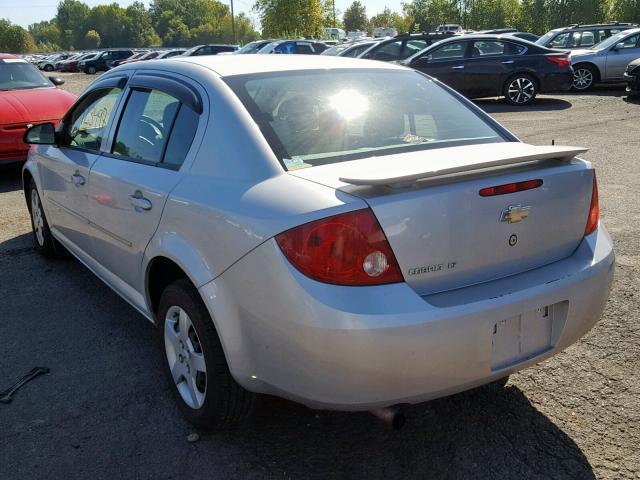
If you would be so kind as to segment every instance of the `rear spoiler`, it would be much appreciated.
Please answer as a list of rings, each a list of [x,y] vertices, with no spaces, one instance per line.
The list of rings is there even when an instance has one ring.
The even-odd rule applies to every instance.
[[[332,165],[341,169],[339,180],[343,183],[360,186],[406,186],[421,180],[460,174],[466,174],[493,168],[553,159],[566,159],[587,152],[587,148],[562,146],[535,146],[519,142],[505,142],[434,149],[399,155],[393,160],[391,156],[377,157]]]

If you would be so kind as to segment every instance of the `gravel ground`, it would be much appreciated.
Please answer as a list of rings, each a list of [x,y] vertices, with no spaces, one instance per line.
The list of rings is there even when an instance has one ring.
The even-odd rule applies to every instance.
[[[0,360],[0,386],[8,385],[35,365],[50,366],[52,374],[35,380],[18,393],[12,405],[0,405],[0,479],[101,478],[387,478],[606,478],[611,479],[640,478],[640,341],[638,287],[640,278],[638,213],[639,197],[640,104],[626,100],[620,88],[602,88],[589,95],[542,96],[533,107],[514,109],[497,100],[479,101],[479,105],[528,143],[541,144],[557,143],[590,147],[584,157],[594,163],[598,171],[602,217],[616,243],[617,263],[615,284],[603,318],[580,342],[553,358],[513,376],[504,391],[479,390],[408,408],[408,424],[399,432],[388,431],[370,415],[315,411],[275,398],[263,399],[251,424],[227,433],[203,436],[193,444],[186,440],[192,429],[181,418],[159,368],[160,354],[152,340],[153,327],[74,259],[46,262],[32,251],[29,222],[17,170],[0,171],[0,304],[3,312],[0,333],[4,346]],[[67,74],[65,88],[78,94],[92,77]]]

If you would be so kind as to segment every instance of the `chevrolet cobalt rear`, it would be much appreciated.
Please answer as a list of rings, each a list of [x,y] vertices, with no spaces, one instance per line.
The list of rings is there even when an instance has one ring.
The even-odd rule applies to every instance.
[[[584,148],[525,145],[462,96],[424,74],[396,65],[325,56],[221,56],[164,60],[121,66],[97,79],[69,111],[56,131],[51,124],[34,125],[25,136],[34,146],[24,170],[24,184],[37,249],[49,257],[65,247],[158,328],[158,342],[165,355],[164,368],[185,417],[199,427],[216,428],[243,420],[251,411],[257,394],[274,394],[317,408],[387,412],[393,405],[422,402],[492,382],[503,383],[508,375],[561,351],[584,335],[601,316],[612,280],[614,260],[611,241],[599,219],[596,175],[591,164],[577,157]]]

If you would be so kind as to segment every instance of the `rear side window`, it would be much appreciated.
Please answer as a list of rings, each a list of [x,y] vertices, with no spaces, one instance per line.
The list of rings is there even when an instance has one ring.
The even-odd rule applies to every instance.
[[[133,89],[130,94],[119,124],[112,150],[113,154],[134,160],[155,164],[165,163],[174,166],[181,166],[193,140],[197,127],[199,116],[181,103],[178,99],[160,90]]]
[[[121,92],[121,88],[101,89],[87,96],[74,110],[68,120],[64,121],[69,125],[66,131],[66,143],[68,146],[81,148],[95,151],[99,150],[106,131],[108,122]]]
[[[296,53],[301,54],[313,54],[314,52],[312,48],[309,44],[299,43],[296,46]]]
[[[505,43],[498,41],[475,41],[473,45],[472,52],[472,57],[484,57],[504,55],[505,53]]]

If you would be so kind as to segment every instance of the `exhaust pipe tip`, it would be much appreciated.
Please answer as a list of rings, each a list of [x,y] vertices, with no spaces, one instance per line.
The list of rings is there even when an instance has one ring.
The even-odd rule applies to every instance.
[[[406,422],[406,418],[404,414],[395,408],[386,407],[372,410],[369,412],[371,413],[385,423],[390,428],[396,431],[402,429]]]

